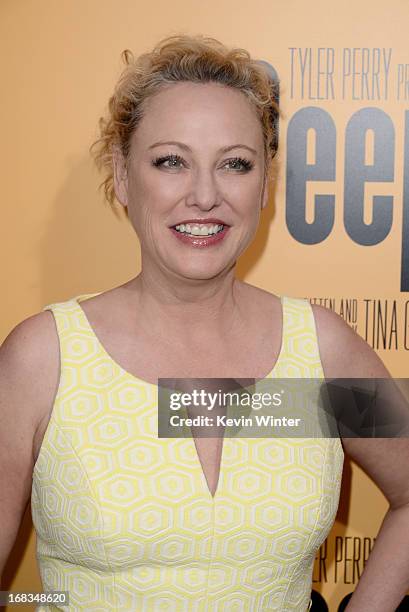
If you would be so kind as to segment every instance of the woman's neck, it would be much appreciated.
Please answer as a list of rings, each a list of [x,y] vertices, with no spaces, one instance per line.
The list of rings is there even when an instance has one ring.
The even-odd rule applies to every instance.
[[[192,337],[198,340],[208,338],[210,342],[213,335],[231,334],[234,327],[242,322],[244,314],[243,309],[245,288],[246,284],[236,279],[234,275],[236,269],[232,268],[221,277],[203,280],[170,278],[164,275],[152,275],[142,272],[126,285],[133,292],[132,301],[144,325],[158,333],[171,333],[172,337],[179,334],[181,338]]]

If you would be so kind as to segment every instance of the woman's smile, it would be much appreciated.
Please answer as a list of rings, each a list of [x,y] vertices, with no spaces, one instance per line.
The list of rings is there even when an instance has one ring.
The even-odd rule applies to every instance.
[[[219,219],[211,218],[205,219],[187,219],[169,228],[174,236],[183,244],[196,248],[205,248],[220,244],[227,234],[229,227],[226,223]]]

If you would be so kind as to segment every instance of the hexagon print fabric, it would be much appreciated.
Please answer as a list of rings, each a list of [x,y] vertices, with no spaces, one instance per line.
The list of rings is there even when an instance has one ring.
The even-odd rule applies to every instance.
[[[31,504],[37,543],[37,558],[44,591],[69,591],[69,605],[38,606],[36,610],[183,612],[211,612],[303,611],[309,608],[314,555],[333,525],[338,504],[343,462],[342,444],[338,438],[224,438],[218,486],[212,497],[192,438],[158,438],[157,387],[128,373],[110,357],[93,330],[79,302],[95,294],[84,294],[67,301],[47,305],[54,316],[60,344],[61,374],[53,409],[34,468]],[[323,377],[312,310],[307,300],[283,297],[283,337],[281,355],[269,376],[282,378],[301,377]]]

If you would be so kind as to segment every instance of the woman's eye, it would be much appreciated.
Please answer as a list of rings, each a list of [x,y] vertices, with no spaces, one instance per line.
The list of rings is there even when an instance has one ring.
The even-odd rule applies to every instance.
[[[181,163],[183,163],[183,159],[180,156],[171,154],[173,155],[168,155],[156,158],[153,162],[152,162],[154,166],[159,167],[164,166],[162,167],[169,168],[179,168]],[[165,162],[169,162],[169,164],[165,166]]]
[[[236,170],[245,171],[245,172],[251,170],[253,167],[253,163],[250,161],[246,159],[242,158],[233,158],[235,159],[228,160],[227,164],[232,164],[232,168]]]

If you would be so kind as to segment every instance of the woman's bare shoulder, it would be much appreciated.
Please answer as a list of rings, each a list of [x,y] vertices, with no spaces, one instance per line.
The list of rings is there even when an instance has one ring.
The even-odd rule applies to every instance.
[[[375,350],[338,314],[332,310],[323,306],[313,304],[312,309],[314,316],[321,359],[326,378],[357,378],[388,377],[390,374]]]
[[[28,435],[31,428],[34,433],[45,413],[49,411],[58,385],[59,361],[59,345],[54,318],[50,311],[43,311],[28,317],[17,324],[7,336],[0,347],[0,384],[3,401],[1,408],[2,414],[2,419],[7,419],[7,414],[15,422],[17,418],[24,421],[24,428]]]
[[[56,340],[56,330],[53,316],[50,310],[44,310],[28,317],[15,325],[6,337],[0,347],[2,358],[7,360],[25,356],[26,358],[19,361],[21,367],[25,367],[33,360],[44,358],[50,343]]]

